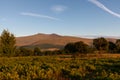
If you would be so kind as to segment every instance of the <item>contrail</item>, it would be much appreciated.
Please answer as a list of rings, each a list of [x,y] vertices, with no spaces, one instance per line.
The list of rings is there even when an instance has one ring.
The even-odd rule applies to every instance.
[[[20,15],[31,16],[36,17],[49,19],[52,20],[60,20],[57,18],[45,15],[38,14],[34,13],[27,12],[23,12],[19,14],[22,14]]]
[[[119,14],[115,12],[114,12],[108,8],[103,4],[101,3],[97,0],[87,0],[89,1],[97,6],[103,10],[107,12],[112,15],[117,17],[120,18],[120,14]]]

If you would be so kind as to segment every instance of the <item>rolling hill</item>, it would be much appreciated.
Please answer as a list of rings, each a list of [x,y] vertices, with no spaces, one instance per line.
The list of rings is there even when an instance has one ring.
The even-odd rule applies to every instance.
[[[32,48],[32,47],[36,47],[36,46],[41,48],[42,49],[59,49],[64,47],[67,43],[72,42],[82,41],[86,43],[87,44],[91,44],[92,43],[92,39],[83,38],[70,36],[63,36],[55,34],[44,34],[38,33],[40,34],[31,35],[31,36],[17,37],[16,40],[17,43],[16,44],[18,47],[21,46]]]

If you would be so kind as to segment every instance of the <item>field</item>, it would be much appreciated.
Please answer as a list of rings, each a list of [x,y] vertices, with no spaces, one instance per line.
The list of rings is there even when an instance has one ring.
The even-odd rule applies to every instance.
[[[58,56],[38,56],[20,57],[1,57],[0,60],[0,80],[120,80],[120,55],[118,54],[109,54],[104,55],[100,55],[100,57],[97,55],[88,55],[83,57],[70,58],[72,57],[68,55],[62,56],[64,55]]]

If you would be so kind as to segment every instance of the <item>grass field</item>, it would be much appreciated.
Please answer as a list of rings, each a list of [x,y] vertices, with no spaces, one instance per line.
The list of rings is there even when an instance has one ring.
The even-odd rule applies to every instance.
[[[71,56],[70,55],[50,56],[38,56],[20,57],[1,57],[0,60],[0,80],[120,80],[120,55],[118,54],[104,54],[104,55],[97,56],[99,55],[94,55],[78,56],[75,58],[71,58]]]

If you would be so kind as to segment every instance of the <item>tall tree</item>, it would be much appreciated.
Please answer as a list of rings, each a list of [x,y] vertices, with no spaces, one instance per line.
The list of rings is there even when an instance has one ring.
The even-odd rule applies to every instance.
[[[105,38],[101,37],[99,38],[97,38],[93,40],[93,44],[98,51],[99,49],[100,53],[101,51],[105,51],[108,50],[108,42]]]
[[[15,47],[16,41],[14,34],[10,33],[8,30],[3,30],[3,31],[0,38],[0,41],[1,45],[0,43],[1,50],[4,56],[5,55],[9,56],[15,53],[16,45]]]

